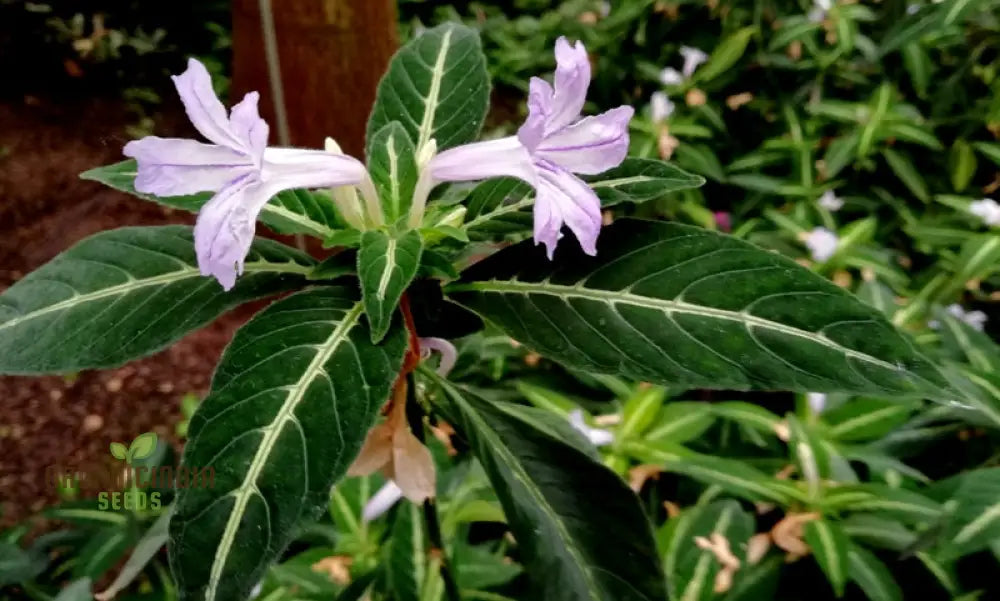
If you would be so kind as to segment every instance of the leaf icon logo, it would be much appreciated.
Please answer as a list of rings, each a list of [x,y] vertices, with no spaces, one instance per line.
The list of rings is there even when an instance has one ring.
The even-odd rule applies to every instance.
[[[110,446],[110,452],[114,458],[125,461],[130,466],[134,460],[149,457],[155,450],[157,446],[157,435],[151,431],[137,436],[128,447],[119,442],[112,442]]]

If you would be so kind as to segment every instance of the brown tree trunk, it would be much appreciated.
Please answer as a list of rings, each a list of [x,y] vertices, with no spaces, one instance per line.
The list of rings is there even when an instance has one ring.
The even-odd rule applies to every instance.
[[[273,23],[286,117],[288,140],[281,140],[284,128],[275,109],[266,50],[268,19],[261,14],[262,0],[233,0],[233,102],[237,101],[246,91],[257,90],[261,95],[261,113],[271,126],[270,144],[290,143],[295,146],[322,148],[326,135],[335,138],[347,153],[359,158],[363,153],[366,120],[375,97],[376,86],[398,44],[395,0],[269,0]]]

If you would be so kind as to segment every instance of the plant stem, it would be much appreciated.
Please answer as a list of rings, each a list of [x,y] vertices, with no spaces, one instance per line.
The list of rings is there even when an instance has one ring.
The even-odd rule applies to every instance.
[[[435,498],[425,500],[422,508],[425,525],[427,531],[429,547],[428,554],[438,558],[440,562],[440,574],[444,583],[446,596],[449,601],[461,601],[461,595],[458,586],[451,569],[451,565],[443,539]],[[411,429],[420,442],[424,444],[425,436],[423,419],[425,414],[416,398],[416,386],[414,374],[411,372],[406,375],[407,381],[407,412]]]

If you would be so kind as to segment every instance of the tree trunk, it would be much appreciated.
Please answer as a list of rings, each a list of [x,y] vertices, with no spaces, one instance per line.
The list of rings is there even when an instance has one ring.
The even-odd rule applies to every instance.
[[[246,91],[257,90],[261,95],[261,113],[271,126],[270,143],[322,149],[325,136],[334,137],[347,154],[362,158],[366,121],[375,97],[377,83],[398,43],[395,0],[233,0],[233,102],[238,101]],[[261,14],[261,5],[270,5],[285,111],[284,124],[276,110],[273,85],[270,79],[267,48],[269,17]]]

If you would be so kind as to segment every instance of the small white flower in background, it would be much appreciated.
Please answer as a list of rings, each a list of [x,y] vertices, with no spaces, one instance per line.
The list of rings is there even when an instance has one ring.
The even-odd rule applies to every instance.
[[[611,4],[608,0],[601,3],[599,12],[601,17],[604,18],[608,17],[611,11]]]
[[[257,598],[261,594],[263,581],[256,584],[251,591],[248,599],[252,601],[252,600]]]
[[[823,393],[811,392],[806,395],[808,405],[814,414],[819,414],[824,410],[827,400],[827,395]]]
[[[614,436],[610,431],[598,428],[592,428],[585,423],[582,410],[575,409],[569,413],[568,420],[572,427],[587,437],[590,442],[596,446],[602,446],[610,444],[614,441]]]
[[[835,252],[839,242],[837,235],[828,229],[823,227],[816,227],[805,236],[804,243],[809,250],[814,261],[821,262],[826,262]]]
[[[835,212],[842,208],[843,204],[844,204],[842,199],[836,196],[833,190],[827,190],[819,199],[818,204],[823,208]]]
[[[681,46],[680,51],[683,58],[683,64],[681,72],[685,79],[690,78],[698,67],[708,60],[708,55],[700,49],[687,46]]]
[[[914,13],[920,12],[919,11],[921,7],[919,4],[911,4],[906,7],[906,14],[911,15],[916,14]]]
[[[1000,204],[990,198],[985,198],[980,200],[974,201],[969,205],[969,212],[983,220],[986,225],[993,226],[1000,225]]]
[[[362,521],[369,522],[383,515],[403,497],[403,492],[393,481],[389,481],[371,497],[365,506],[362,512]]]
[[[958,304],[952,304],[947,307],[947,312],[956,318],[962,321],[977,330],[982,331],[988,318],[984,312],[979,310],[967,311]]]
[[[675,109],[675,104],[670,100],[666,93],[657,91],[653,93],[650,100],[651,110],[651,117],[654,123],[661,123],[671,116]]]
[[[813,22],[822,22],[826,17],[833,4],[833,0],[814,0],[814,5],[808,14],[808,19]]]
[[[678,85],[682,84],[685,78],[677,69],[670,67],[666,67],[660,73],[660,82],[664,85],[670,86],[671,85]]]

